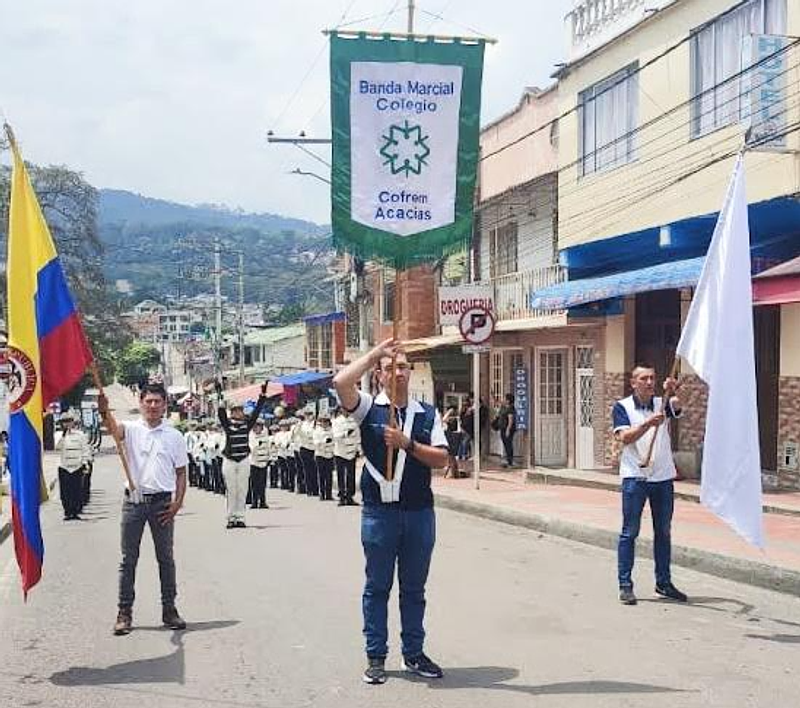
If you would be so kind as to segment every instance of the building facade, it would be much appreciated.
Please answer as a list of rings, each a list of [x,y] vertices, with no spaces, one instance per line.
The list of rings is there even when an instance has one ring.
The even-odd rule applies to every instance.
[[[792,0],[696,0],[607,3],[584,0],[567,17],[568,62],[559,72],[558,245],[561,263],[568,269],[572,301],[604,287],[606,297],[589,305],[604,313],[598,321],[597,344],[603,365],[604,465],[614,465],[617,453],[610,434],[610,403],[626,393],[628,373],[636,361],[653,363],[661,379],[669,370],[691,298],[692,279],[685,276],[706,252],[737,155],[747,140],[745,165],[754,273],[800,253],[800,142],[797,131],[800,109],[792,97],[800,81],[799,61],[800,5]],[[786,302],[756,306],[754,313],[762,466],[766,483],[795,487],[798,475],[785,464],[797,464],[785,450],[797,442],[791,393],[798,385],[800,305]],[[678,425],[673,440],[680,470],[687,475],[697,474],[701,460],[706,394],[702,381],[684,368],[688,414]],[[656,285],[655,272],[667,276]]]

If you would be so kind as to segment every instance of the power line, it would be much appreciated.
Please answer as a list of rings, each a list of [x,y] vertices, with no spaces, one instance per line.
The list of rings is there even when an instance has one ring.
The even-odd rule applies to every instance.
[[[594,96],[593,101],[623,83],[672,53],[696,36],[692,32],[663,51],[610,84]],[[523,134],[513,141],[480,158],[484,160],[502,152],[550,127],[554,124],[579,110],[583,105],[578,103],[555,118]],[[717,21],[736,11],[750,0],[743,0],[715,17],[712,21]],[[795,46],[800,40],[796,40],[788,46]]]
[[[633,194],[627,194],[617,200],[626,199],[627,203],[613,205],[609,203],[600,207],[617,214],[625,211],[630,207],[640,204],[650,198],[666,191],[698,173],[734,156],[740,151],[741,147],[737,145],[732,149],[714,157],[699,165],[694,166],[652,187]],[[747,149],[755,149],[776,139],[787,136],[800,130],[800,121],[789,125],[782,131],[768,135],[750,145]],[[604,228],[608,228],[621,220],[610,223],[604,223]],[[592,221],[596,222],[599,217],[595,212],[591,217]],[[584,218],[588,219],[590,215],[585,213]],[[561,242],[561,232],[558,238]]]
[[[717,112],[721,107],[738,102],[749,92],[742,91],[722,103],[714,106],[682,123],[656,136],[648,141],[634,147],[635,153],[641,153],[642,149],[652,145],[690,126],[696,121]],[[629,162],[632,168],[640,169],[644,165],[683,149],[688,145],[685,135],[681,136],[657,149],[662,151],[647,155],[646,159]],[[563,188],[559,190],[559,198],[568,196],[580,191],[584,192],[595,186],[603,186],[599,183],[589,183],[577,182],[570,188]],[[562,173],[581,163],[583,159],[579,159],[560,168],[557,172]],[[794,91],[783,99],[788,103],[788,99],[792,98],[799,93]],[[772,115],[773,119],[786,113],[786,109]],[[799,62],[782,73],[796,69],[800,66]],[[753,89],[771,82],[767,79]],[[598,169],[589,174],[595,174],[603,172],[602,168]],[[699,144],[699,150],[707,149],[707,145]],[[734,124],[733,122],[714,129],[720,129]],[[614,143],[610,143],[599,150],[605,149]],[[708,136],[704,135],[697,138],[700,139]]]
[[[324,39],[319,50],[312,61],[297,87],[274,122],[276,129],[288,111],[293,105],[311,74],[314,71],[326,48],[327,43]],[[350,0],[340,18],[339,23],[343,23],[357,0]]]

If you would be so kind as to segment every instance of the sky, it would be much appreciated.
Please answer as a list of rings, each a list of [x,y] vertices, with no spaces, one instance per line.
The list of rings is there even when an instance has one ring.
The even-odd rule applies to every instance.
[[[346,23],[347,28],[405,30],[407,0],[159,0],[0,0],[0,111],[14,129],[26,160],[41,164],[62,164],[79,171],[96,187],[116,188],[188,204],[211,203],[328,223],[330,206],[327,185],[313,178],[289,174],[294,168],[326,174],[328,168],[291,145],[270,145],[265,141],[268,129],[277,135],[329,137],[328,50],[321,30]],[[418,0],[415,31],[472,36],[478,32],[500,40],[487,50],[484,74],[482,120],[485,124],[516,105],[525,86],[548,86],[555,65],[565,55],[563,19],[573,0]],[[328,148],[321,148],[318,155],[328,160]]]

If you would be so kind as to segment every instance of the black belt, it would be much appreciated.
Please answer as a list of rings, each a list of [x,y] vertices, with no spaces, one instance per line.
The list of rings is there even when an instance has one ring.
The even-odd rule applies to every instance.
[[[141,498],[146,503],[156,503],[163,500],[167,499],[171,500],[172,496],[172,492],[158,492],[154,493],[142,493]],[[131,492],[126,487],[125,492],[125,497],[129,499]]]

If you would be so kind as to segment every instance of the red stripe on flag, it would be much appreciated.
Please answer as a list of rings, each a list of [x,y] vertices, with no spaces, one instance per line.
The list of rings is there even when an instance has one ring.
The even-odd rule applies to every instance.
[[[19,509],[16,504],[12,502],[12,524],[14,540],[15,552],[22,579],[22,589],[26,598],[29,590],[39,582],[42,572],[42,560],[27,541],[23,528]]]
[[[73,313],[45,337],[40,340],[40,354],[43,406],[47,406],[72,388],[82,377],[93,357],[77,313]]]

